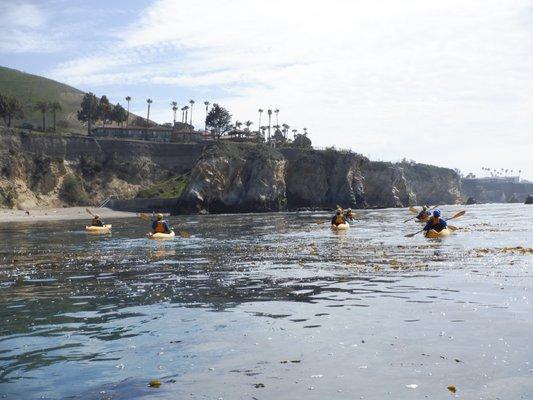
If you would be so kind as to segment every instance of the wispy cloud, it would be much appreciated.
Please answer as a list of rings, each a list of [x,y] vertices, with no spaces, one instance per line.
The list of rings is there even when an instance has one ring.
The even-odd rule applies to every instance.
[[[45,26],[46,22],[46,16],[38,7],[32,4],[20,2],[6,2],[0,3],[0,26],[2,30],[0,37],[0,52],[9,53],[19,53],[31,51],[38,52],[46,52],[51,51],[54,47],[45,35],[39,34],[39,30]]]
[[[243,0],[208,0],[197,2],[174,0],[158,0],[147,6],[133,23],[112,31],[112,40],[87,54],[56,66],[52,72],[53,77],[77,85],[114,85],[145,84],[148,96],[151,87],[166,85],[196,90],[215,87],[221,95],[215,100],[222,101],[241,119],[253,119],[257,106],[281,108],[283,120],[299,127],[307,124],[315,141],[327,145],[349,146],[379,158],[396,159],[405,156],[423,161],[450,164],[449,152],[457,150],[453,143],[466,141],[503,158],[502,149],[512,153],[511,146],[529,138],[533,119],[530,111],[533,104],[533,53],[531,49],[533,34],[532,14],[524,1],[474,0],[467,2],[455,0],[437,2],[384,0],[375,2],[343,0],[328,3],[312,0],[254,2]],[[481,162],[486,155],[465,150],[459,159],[465,166]],[[167,101],[164,106],[153,105],[154,115],[168,118]],[[429,152],[426,146],[441,137],[439,143],[446,151]],[[500,135],[507,135],[505,143],[493,144]]]

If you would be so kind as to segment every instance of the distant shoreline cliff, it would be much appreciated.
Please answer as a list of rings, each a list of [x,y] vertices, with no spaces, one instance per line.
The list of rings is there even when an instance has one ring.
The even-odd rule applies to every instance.
[[[84,136],[63,136],[30,133],[18,130],[0,129],[0,205],[8,208],[55,207],[69,205],[98,205],[110,197],[117,199],[132,199],[161,183],[181,185],[174,199],[159,202],[167,209],[170,200],[173,213],[208,213],[277,211],[307,208],[333,208],[336,204],[354,208],[402,207],[414,204],[450,204],[461,202],[460,178],[453,170],[423,164],[374,162],[356,153],[331,150],[298,149],[294,148],[273,149],[262,144],[216,142],[210,145],[147,142],[115,139],[97,139]]]

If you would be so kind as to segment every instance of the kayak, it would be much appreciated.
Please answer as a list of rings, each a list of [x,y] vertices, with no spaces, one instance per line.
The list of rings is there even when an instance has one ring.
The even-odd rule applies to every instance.
[[[415,218],[415,222],[420,223],[426,223],[429,219],[429,215],[428,217],[420,219],[419,218]]]
[[[446,228],[438,232],[434,230],[433,229],[428,231],[425,235],[428,238],[440,238],[449,236],[451,234],[451,230],[447,228]]]
[[[164,240],[168,239],[172,239],[175,237],[175,233],[173,230],[169,233],[148,233],[147,236],[148,239]]]
[[[331,227],[332,230],[336,231],[349,229],[350,226],[348,222],[345,222],[345,223],[337,225],[332,224]]]
[[[103,226],[86,226],[85,228],[86,232],[91,233],[109,233],[111,230],[112,226],[111,224],[107,224]]]

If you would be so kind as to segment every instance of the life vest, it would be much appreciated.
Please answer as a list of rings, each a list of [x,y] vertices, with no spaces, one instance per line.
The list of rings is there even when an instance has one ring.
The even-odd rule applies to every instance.
[[[441,222],[441,218],[439,217],[431,217],[429,221],[431,222],[431,226],[435,227],[436,226],[440,224]]]
[[[335,221],[335,225],[339,225],[344,223],[345,221],[344,222],[344,217],[341,215],[336,215]]]
[[[96,218],[93,218],[91,224],[93,226],[101,226],[103,225],[100,219]]]
[[[155,230],[154,228],[155,233],[164,233],[166,232],[165,225],[162,221],[157,221],[156,223]]]

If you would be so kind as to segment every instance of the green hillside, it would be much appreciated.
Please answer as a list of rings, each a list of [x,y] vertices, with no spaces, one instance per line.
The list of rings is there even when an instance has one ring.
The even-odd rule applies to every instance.
[[[16,70],[4,67],[0,67],[0,93],[5,95],[14,96],[20,101],[24,108],[25,117],[21,120],[14,121],[15,126],[19,126],[24,122],[32,124],[37,128],[42,125],[42,117],[40,113],[33,110],[35,103],[41,101],[51,102],[56,101],[61,104],[62,111],[58,112],[56,118],[60,127],[62,127],[57,130],[73,132],[83,132],[85,131],[81,123],[77,120],[76,113],[79,108],[84,92],[72,87],[40,76],[29,74]],[[47,114],[47,127],[52,125],[52,116]],[[67,124],[63,123],[59,123],[59,121],[66,121]]]

